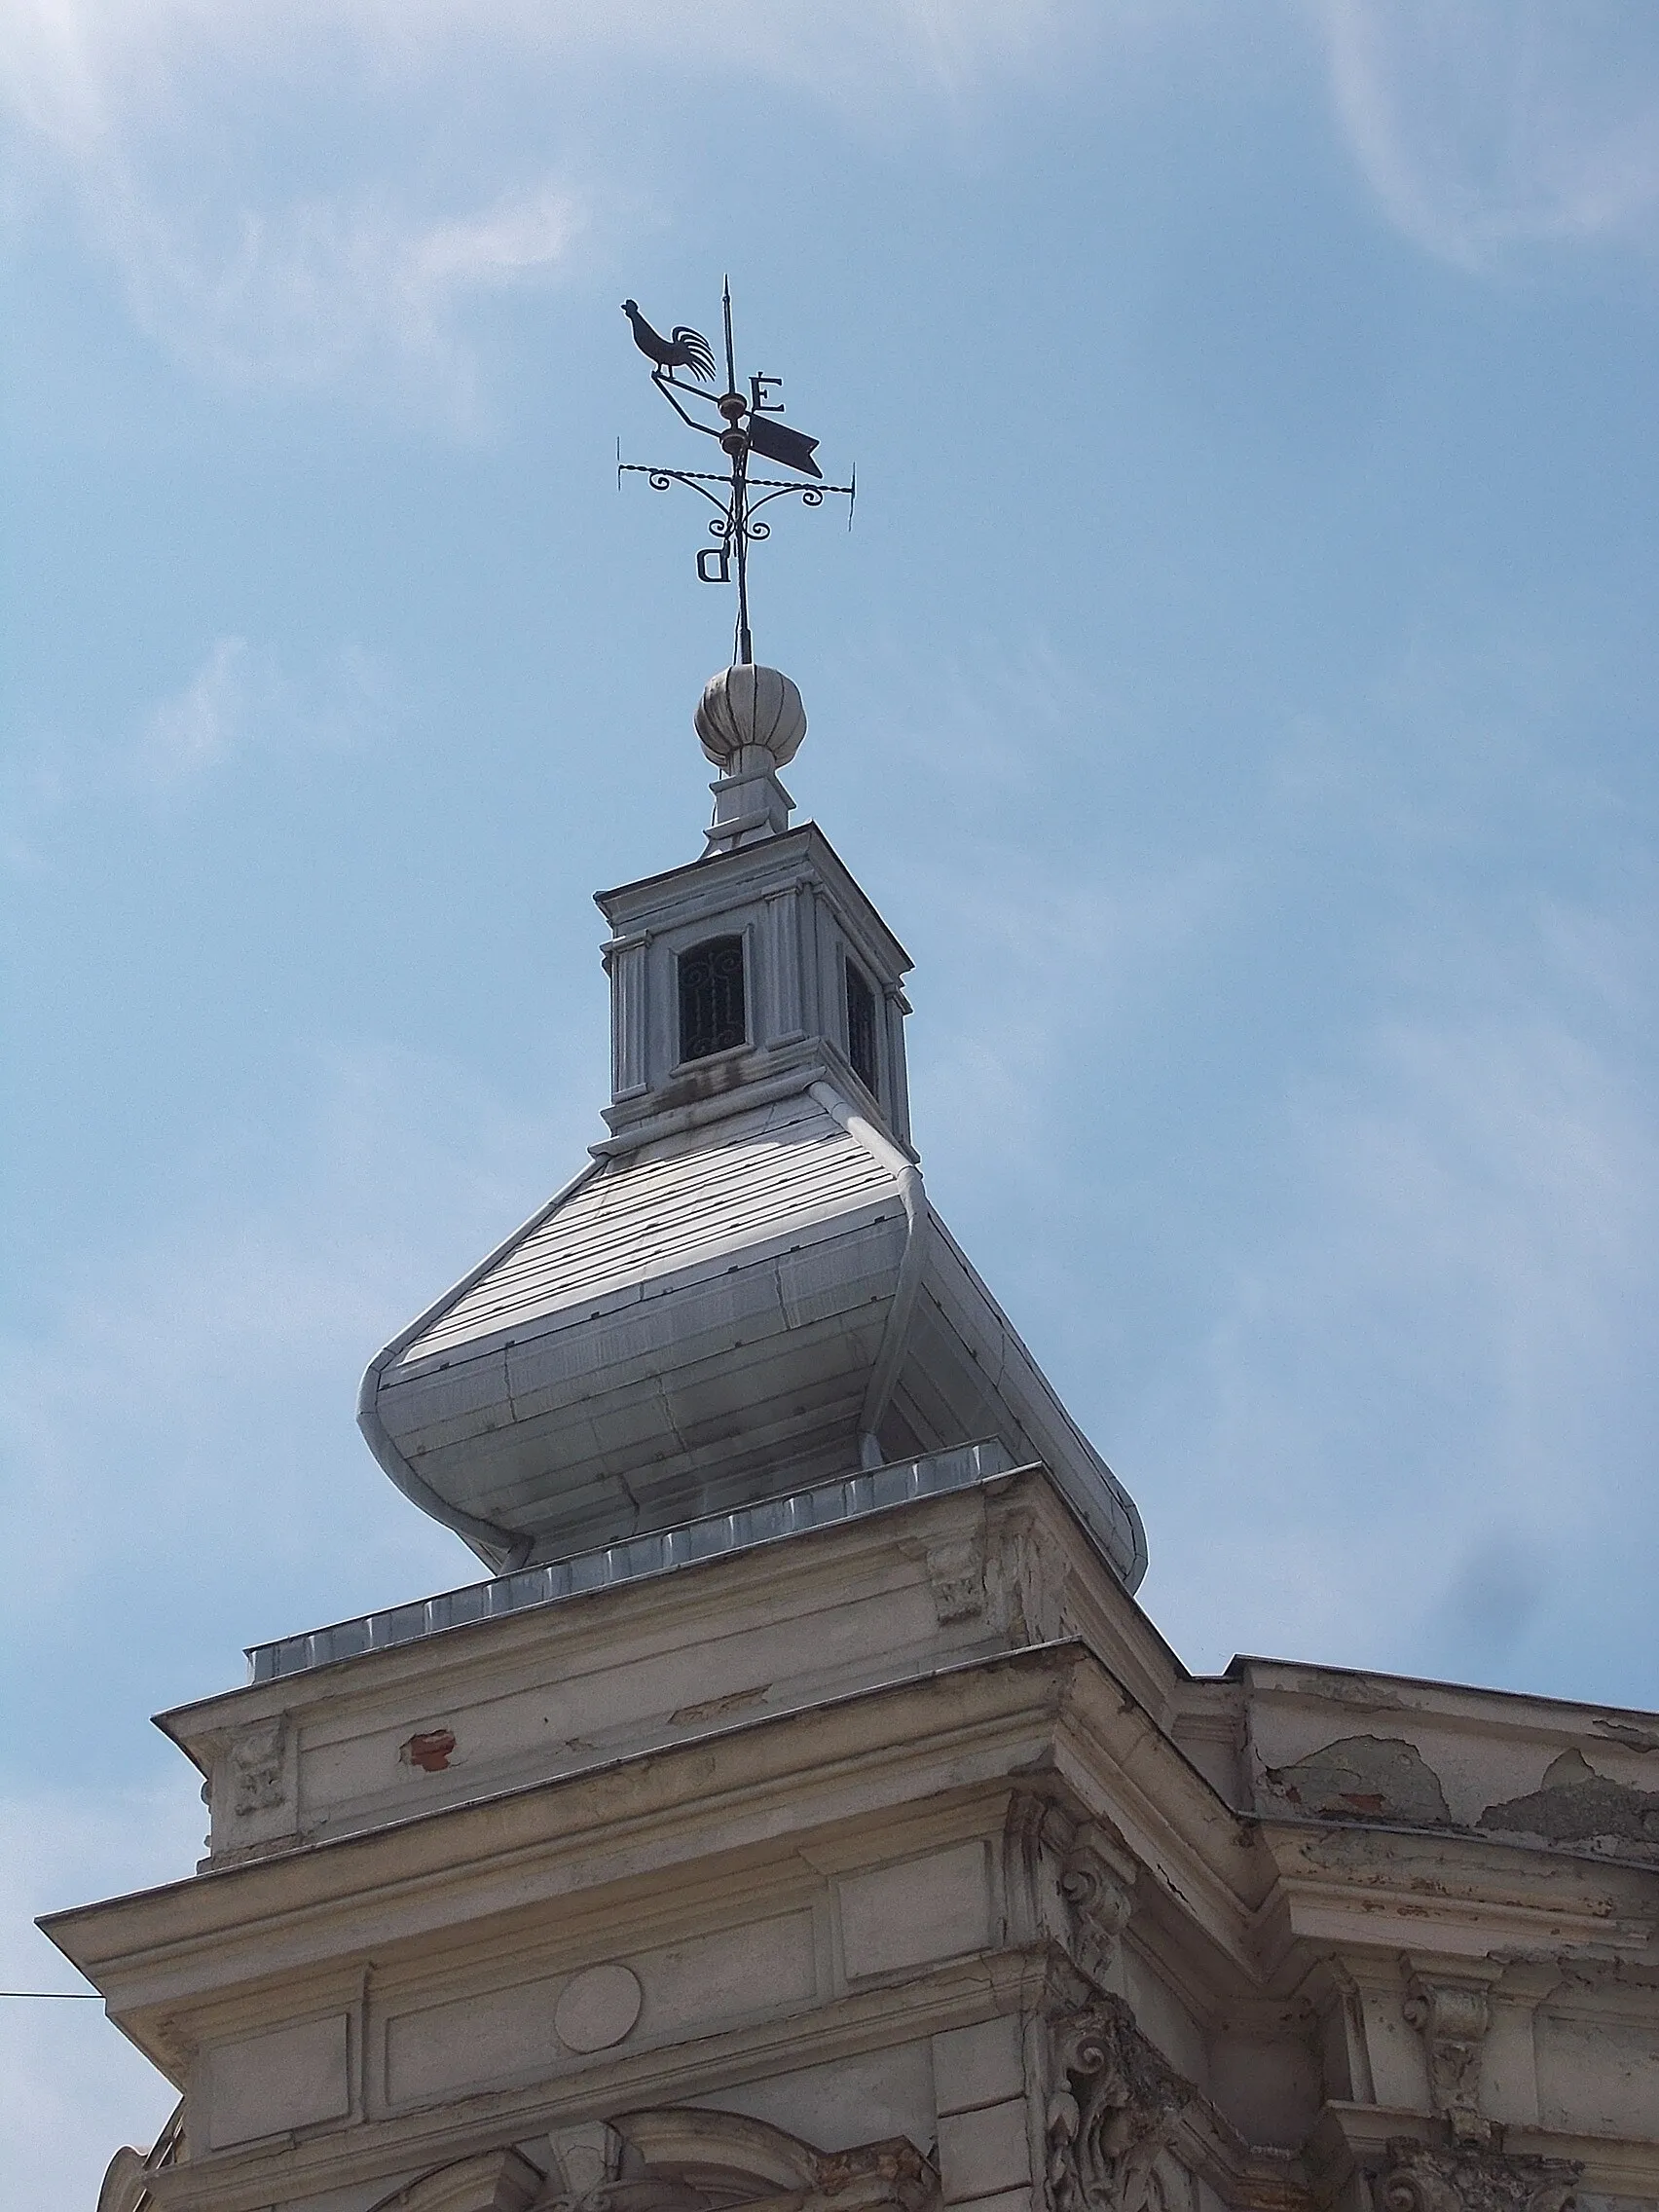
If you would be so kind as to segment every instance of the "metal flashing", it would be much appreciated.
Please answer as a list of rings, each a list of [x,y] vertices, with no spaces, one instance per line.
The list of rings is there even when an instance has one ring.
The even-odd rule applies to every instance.
[[[953,1491],[966,1489],[1016,1471],[1012,1455],[998,1441],[991,1438],[896,1464],[869,1469],[740,1508],[364,1615],[302,1634],[246,1647],[249,1684],[268,1682],[481,1621],[512,1614],[644,1579]]]

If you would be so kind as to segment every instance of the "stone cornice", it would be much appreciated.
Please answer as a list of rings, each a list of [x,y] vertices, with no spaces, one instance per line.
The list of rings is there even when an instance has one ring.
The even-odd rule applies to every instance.
[[[501,1792],[43,1919],[42,1927],[67,1955],[101,1976],[127,1972],[140,1960],[199,1953],[226,1961],[244,1937],[265,1957],[281,1929],[344,1912],[360,1940],[395,1940],[402,1896],[442,1886],[454,1898],[453,1919],[462,1922],[524,1898],[519,1862],[534,1862],[542,1895],[567,1895],[604,1876],[611,1882],[719,1851],[729,1859],[749,1848],[780,1850],[777,1811],[787,1805],[790,1841],[838,1818],[840,1786],[855,1773],[864,1785],[885,1768],[904,1778],[903,1805],[936,1774],[963,1790],[1000,1782],[1026,1751],[1033,1765],[1049,1763],[1066,1683],[1091,1662],[1079,1645],[1062,1643],[977,1659],[916,1678],[726,1726],[547,1781]]]
[[[419,1928],[425,1942],[539,1899],[560,1899],[574,1937],[584,1914],[612,1909],[622,1885],[726,1877],[745,1862],[778,1871],[800,1853],[823,1864],[841,1822],[859,1853],[872,1820],[941,1826],[949,1803],[1003,1795],[1016,1774],[1081,1803],[1110,1803],[1118,1845],[1145,1865],[1141,1893],[1156,1916],[1184,1918],[1237,1980],[1249,1973],[1247,1933],[1258,1862],[1238,1841],[1250,1832],[1106,1669],[1078,1642],[1063,1642],[964,1663],[924,1677],[717,1730],[556,1780],[220,1870],[152,1892],[51,1918],[47,1933],[99,1982],[126,2030],[165,2065],[178,2042],[162,2022],[187,1995],[197,2008],[230,1997],[252,1974],[334,1973],[340,1961],[395,1946]]]
[[[1276,1878],[1261,1916],[1261,1955],[1265,1965],[1295,1947],[1317,1946],[1382,1952],[1432,1950],[1454,1960],[1641,1957],[1652,1951],[1659,1929],[1659,1873],[1610,1862],[1547,1854],[1473,1832],[1314,1822],[1263,1821],[1259,1832]]]
[[[1356,2173],[1379,2178],[1401,2163],[1400,2147],[1411,2143],[1435,2156],[1456,2156],[1443,2124],[1421,2114],[1334,2100],[1326,2104],[1307,2148],[1307,2166],[1320,2205],[1334,2204]],[[1586,2193],[1641,2199],[1659,2194],[1659,2141],[1639,2142],[1630,2138],[1588,2134],[1575,2130],[1511,2126],[1502,2129],[1498,2155],[1520,2160],[1541,2160],[1578,2169],[1578,2187]]]

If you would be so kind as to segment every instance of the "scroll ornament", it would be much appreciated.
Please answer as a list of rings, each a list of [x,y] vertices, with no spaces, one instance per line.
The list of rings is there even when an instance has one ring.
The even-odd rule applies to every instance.
[[[1527,2156],[1507,2156],[1467,2144],[1449,2150],[1433,2150],[1408,2138],[1390,2140],[1385,2149],[1390,2163],[1375,2182],[1374,2195],[1377,2212],[1573,2212],[1577,2185],[1583,2169],[1580,2163]]]
[[[1104,1993],[1094,2005],[1054,2023],[1052,2089],[1046,2116],[1047,2179],[1053,2212],[1145,2212],[1154,2192],[1154,2168],[1198,2091],[1171,2069],[1137,2028],[1126,2004]],[[1442,2212],[1426,2207],[1399,2207],[1396,2212]]]

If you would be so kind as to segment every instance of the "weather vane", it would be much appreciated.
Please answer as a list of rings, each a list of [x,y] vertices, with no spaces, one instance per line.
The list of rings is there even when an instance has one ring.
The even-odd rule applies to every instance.
[[[652,362],[651,381],[688,427],[717,439],[730,465],[724,473],[618,462],[619,474],[643,473],[656,491],[677,483],[695,491],[718,510],[708,526],[716,543],[702,547],[695,558],[699,579],[712,584],[737,583],[734,663],[749,664],[754,660],[748,591],[748,548],[770,535],[770,525],[757,511],[778,498],[796,496],[808,506],[819,506],[830,493],[849,498],[849,526],[857,484],[825,484],[814,455],[818,441],[777,420],[784,408],[769,396],[782,387],[779,377],[751,375],[747,399],[737,387],[729,279],[722,292],[725,389],[719,397],[712,389],[718,368],[706,338],[689,326],[675,326],[666,339],[645,320],[633,299],[623,303],[638,350]],[[807,483],[751,474],[751,456],[758,456],[814,480]],[[699,421],[679,396],[714,410],[719,424]]]

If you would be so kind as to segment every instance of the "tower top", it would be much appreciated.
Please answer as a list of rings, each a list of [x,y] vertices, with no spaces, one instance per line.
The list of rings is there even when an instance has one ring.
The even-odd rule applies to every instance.
[[[827,492],[806,438],[773,421],[775,378],[737,390],[727,291],[724,318],[726,391],[715,397],[715,354],[698,331],[675,325],[666,339],[624,303],[654,383],[687,425],[719,440],[729,473],[644,469],[657,489],[679,481],[717,509],[698,575],[738,586],[736,652],[703,689],[693,727],[718,774],[706,848],[698,859],[599,894],[611,1002],[611,1094],[588,1166],[380,1352],[363,1379],[358,1419],[381,1464],[403,1492],[508,1575],[645,1538],[695,1546],[705,1522],[767,1502],[786,1529],[812,1527],[818,1489],[969,1453],[977,1468],[1043,1464],[1113,1573],[1132,1590],[1146,1563],[1140,1519],[928,1201],[910,1134],[904,1045],[906,952],[816,825],[790,826],[793,802],[779,778],[806,736],[806,713],[794,682],[754,658],[748,616],[746,547],[770,534],[756,510],[791,491],[818,505]],[[805,485],[750,476],[752,452],[800,471]],[[719,428],[694,419],[697,400],[716,411]]]
[[[818,1487],[867,1473],[876,1484],[910,1481],[892,1471],[968,1451],[1045,1467],[1113,1573],[1132,1589],[1146,1562],[1139,1517],[929,1202],[911,1135],[905,1076],[905,950],[815,824],[789,827],[790,800],[777,776],[805,735],[800,694],[782,672],[746,663],[721,672],[706,688],[695,721],[706,754],[721,767],[708,849],[698,859],[599,894],[611,1002],[610,1096],[588,1167],[387,1346],[365,1375],[358,1417],[377,1458],[404,1493],[509,1574],[645,1539],[693,1548],[706,1522],[768,1500],[780,1532],[816,1526]]]

